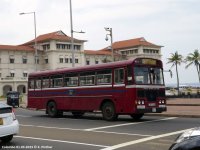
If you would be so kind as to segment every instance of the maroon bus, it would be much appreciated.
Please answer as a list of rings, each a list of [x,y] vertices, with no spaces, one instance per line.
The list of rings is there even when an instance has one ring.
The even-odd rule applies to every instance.
[[[149,58],[137,58],[135,59],[115,62],[71,68],[65,68],[53,70],[42,71],[31,73],[29,74],[28,83],[28,108],[42,109],[46,109],[46,112],[49,116],[54,117],[61,115],[65,112],[70,111],[75,117],[81,117],[86,112],[92,112],[101,111],[104,119],[107,120],[114,120],[120,115],[129,115],[135,119],[139,119],[146,113],[160,113],[167,110],[166,109],[165,88],[163,74],[163,66],[160,60]]]

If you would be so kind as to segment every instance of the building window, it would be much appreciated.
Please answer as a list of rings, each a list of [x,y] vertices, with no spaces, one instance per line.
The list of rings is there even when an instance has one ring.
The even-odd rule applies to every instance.
[[[23,64],[27,64],[27,57],[25,56],[22,57],[22,62]]]
[[[43,49],[44,50],[46,50],[50,49],[50,44],[44,44],[46,45],[42,45]]]
[[[0,59],[0,64],[1,62],[1,57]]]
[[[28,75],[25,71],[23,74],[23,77],[27,77]]]
[[[10,63],[14,63],[14,59],[15,61],[14,57],[15,56],[10,56]]]
[[[66,45],[67,49],[71,49],[71,45],[69,44]]]
[[[86,65],[90,65],[90,61],[88,60],[86,60]]]
[[[36,60],[38,65],[39,63],[39,58],[37,58],[37,60],[35,58],[35,63],[36,65]]]
[[[45,58],[45,64],[48,64],[48,58]]]
[[[60,63],[63,63],[63,58],[59,58]]]
[[[62,44],[56,44],[57,49],[60,49],[61,45]]]
[[[2,74],[0,72],[0,78]]]
[[[65,63],[68,63],[69,61],[69,59],[67,58],[65,58]]]
[[[70,58],[70,63],[72,63],[72,58]]]
[[[78,63],[78,59],[75,59],[75,63]]]
[[[79,45],[74,45],[74,50],[80,50],[81,46]]]
[[[15,76],[15,73],[10,73],[10,76],[13,77]]]
[[[95,60],[95,64],[98,64],[100,62],[97,60]]]

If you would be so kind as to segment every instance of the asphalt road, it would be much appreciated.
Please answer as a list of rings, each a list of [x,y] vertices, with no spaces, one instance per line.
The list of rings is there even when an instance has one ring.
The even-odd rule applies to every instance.
[[[178,135],[182,132],[188,129],[195,127],[200,126],[200,120],[196,118],[186,118],[170,117],[148,116],[144,116],[141,121],[134,121],[128,116],[120,116],[118,121],[110,122],[102,120],[101,114],[87,114],[79,119],[75,118],[69,113],[64,114],[64,116],[60,118],[51,118],[45,115],[44,111],[36,111],[17,108],[16,111],[16,115],[19,121],[20,125],[20,133],[14,137],[11,143],[4,145],[0,142],[1,149],[26,149],[59,150],[65,150],[63,149],[72,150],[100,150],[98,149],[107,150],[115,149],[128,150],[136,149],[139,150],[167,150],[173,142]]]

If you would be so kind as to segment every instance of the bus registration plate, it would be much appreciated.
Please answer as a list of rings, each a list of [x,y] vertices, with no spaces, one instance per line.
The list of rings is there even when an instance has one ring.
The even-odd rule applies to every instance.
[[[3,125],[3,120],[4,119],[0,118],[0,125]]]
[[[156,108],[152,108],[152,112],[156,112]]]

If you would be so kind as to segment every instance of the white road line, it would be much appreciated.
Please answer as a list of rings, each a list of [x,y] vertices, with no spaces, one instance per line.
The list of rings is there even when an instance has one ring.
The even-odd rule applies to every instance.
[[[29,125],[20,124],[20,126],[25,127],[34,127],[39,128],[52,129],[65,130],[80,131],[86,132],[90,132],[91,131],[87,131],[85,129],[81,129],[67,128],[52,127],[43,126]],[[123,135],[138,136],[154,136],[152,135],[148,135],[136,134],[126,133],[114,132],[100,131],[92,131],[91,132],[98,133],[113,134]]]
[[[40,126],[32,125],[28,125],[20,124],[20,126],[28,127],[32,127],[41,128],[52,129],[65,130],[79,130],[80,132],[80,130],[84,131],[84,129],[80,129],[68,128],[64,128],[54,127]]]
[[[149,121],[139,122],[128,123],[124,124],[120,124],[107,126],[93,128],[87,129],[84,130],[86,131],[92,131],[102,129],[111,128],[123,126],[132,125],[140,124],[152,122],[156,122],[166,120],[170,120],[178,118],[176,117],[171,117],[167,118],[161,119]]]
[[[123,143],[109,147],[102,149],[100,150],[112,150],[128,146],[144,142],[156,139],[165,137],[173,135],[179,134],[188,130],[191,130],[189,129],[184,129],[186,130],[175,131],[177,132],[172,132],[164,134],[153,136],[140,139],[128,142]]]
[[[31,139],[45,141],[55,142],[66,143],[74,144],[83,145],[90,146],[99,147],[106,148],[110,146],[100,145],[85,143],[78,142],[66,141],[59,140],[49,139],[40,138],[32,137],[20,136],[16,136],[14,137],[26,139]]]
[[[126,133],[114,132],[100,131],[92,131],[90,132],[100,133],[113,134],[125,135],[138,136],[145,136],[143,137],[147,136],[145,137],[152,136],[154,135],[150,135],[136,134]]]
[[[28,118],[33,116],[21,115],[16,115],[17,117],[21,117]]]

